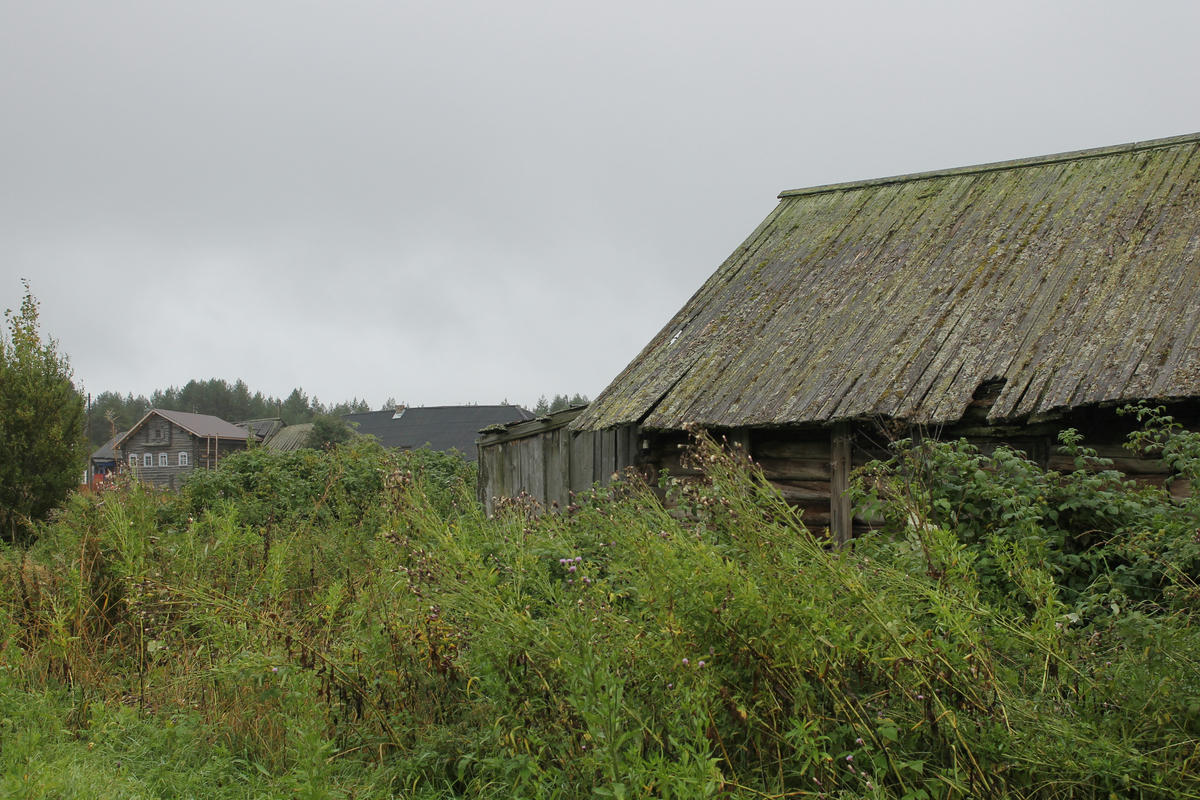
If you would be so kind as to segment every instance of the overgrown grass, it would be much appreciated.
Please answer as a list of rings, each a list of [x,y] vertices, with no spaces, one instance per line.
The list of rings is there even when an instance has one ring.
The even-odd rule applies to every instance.
[[[75,497],[29,551],[4,550],[0,573],[0,795],[19,797],[773,797],[1200,797],[1195,764],[1200,716],[1195,562],[1185,542],[1200,526],[1200,504],[1136,488],[1084,467],[1073,477],[1043,472],[1006,450],[987,459],[957,444],[904,449],[862,478],[887,526],[842,552],[830,551],[744,460],[700,439],[694,454],[705,478],[675,487],[667,505],[634,479],[577,500],[561,514],[543,514],[519,499],[488,520],[472,499],[474,474],[462,461],[431,452],[389,453],[369,444],[283,457],[255,451],[229,460],[173,497],[128,485],[96,497]],[[1122,504],[1084,553],[1090,578],[1062,569],[1061,554],[1073,530],[1026,513],[1006,528],[1003,506],[1015,508],[1013,474],[1032,492],[1059,486],[1049,506]],[[1148,442],[1189,453],[1184,433]]]

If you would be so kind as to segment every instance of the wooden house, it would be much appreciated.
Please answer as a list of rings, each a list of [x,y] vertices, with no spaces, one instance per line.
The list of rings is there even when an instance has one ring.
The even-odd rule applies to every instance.
[[[126,432],[116,434],[106,442],[91,453],[85,483],[92,488],[96,488],[108,480],[110,475],[116,472],[119,466],[114,449],[115,444]]]
[[[215,416],[157,409],[152,409],[126,433],[119,437],[113,445],[117,459],[143,481],[163,488],[176,489],[192,470],[214,468],[229,454],[246,448],[254,434]]]
[[[828,525],[839,540],[851,535],[853,512],[843,493],[850,468],[880,453],[889,436],[911,433],[972,439],[984,446],[1012,442],[1049,467],[1064,465],[1055,445],[1058,430],[1073,426],[1124,470],[1152,482],[1167,478],[1162,462],[1137,458],[1118,446],[1131,422],[1114,411],[1139,399],[1165,404],[1190,427],[1200,419],[1200,134],[972,167],[784,191],[775,209],[593,403],[569,423],[572,431],[636,430],[638,443],[630,462],[650,470],[680,470],[678,446],[692,425],[739,440],[814,527]]]

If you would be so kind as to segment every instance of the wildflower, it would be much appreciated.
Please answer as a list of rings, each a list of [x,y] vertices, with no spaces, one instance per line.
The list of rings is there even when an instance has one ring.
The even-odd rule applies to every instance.
[[[277,673],[278,671],[278,667],[276,666],[271,667],[271,673]]]
[[[575,573],[577,569],[577,568],[573,563],[572,565],[568,567],[568,571],[571,573]]]
[[[855,743],[860,746],[864,744],[864,740],[860,737],[855,739]]]
[[[845,756],[845,760],[849,762],[854,760],[853,759],[853,755],[852,754]]]
[[[918,694],[917,697],[918,700],[924,700],[925,698],[926,697],[922,694]]]
[[[703,660],[699,660],[701,661],[698,661],[697,665],[699,668],[703,668],[706,666],[706,662]]]
[[[682,658],[682,664],[687,667],[690,663],[689,659],[687,657],[683,657],[685,658]]]
[[[575,562],[578,563],[582,562],[582,556],[576,556],[574,559]]]
[[[567,563],[567,559],[565,558],[560,558],[559,561],[560,565],[564,565],[564,567]]]

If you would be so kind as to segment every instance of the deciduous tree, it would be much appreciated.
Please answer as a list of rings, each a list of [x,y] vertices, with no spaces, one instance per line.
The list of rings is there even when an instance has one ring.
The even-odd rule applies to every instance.
[[[47,516],[79,483],[86,464],[85,410],[83,398],[74,386],[68,358],[58,352],[56,340],[49,338],[43,343],[39,332],[38,303],[25,283],[25,294],[19,312],[5,311],[6,331],[0,331],[0,535],[14,543],[30,537],[32,523]]]

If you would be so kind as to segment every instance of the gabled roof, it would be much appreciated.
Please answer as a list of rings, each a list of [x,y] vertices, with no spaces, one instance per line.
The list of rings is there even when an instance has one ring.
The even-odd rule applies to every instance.
[[[475,406],[447,406],[407,408],[400,412],[390,410],[347,414],[344,419],[355,424],[356,433],[375,436],[383,447],[413,449],[428,445],[431,449],[444,451],[454,449],[462,453],[467,460],[473,461],[477,458],[475,442],[481,429],[490,425],[502,424],[534,418],[533,414],[521,407],[508,405],[479,405]]]
[[[160,409],[151,409],[127,432],[118,438],[114,446],[118,448],[122,446],[125,440],[137,431],[153,416],[158,416],[175,424],[192,434],[199,437],[238,440],[246,441],[252,435],[245,430],[215,416]]]
[[[1087,405],[1200,396],[1200,137],[1195,135],[981,166],[784,192],[777,207],[572,426],[592,430],[629,423],[674,430],[690,422],[713,427],[784,426],[880,416],[927,424],[957,421],[982,383],[1003,381],[991,419],[1017,419]]]

